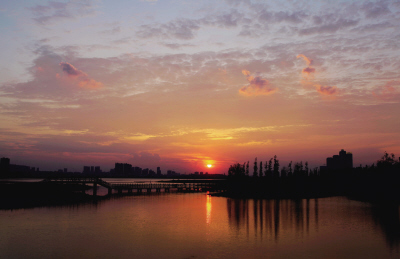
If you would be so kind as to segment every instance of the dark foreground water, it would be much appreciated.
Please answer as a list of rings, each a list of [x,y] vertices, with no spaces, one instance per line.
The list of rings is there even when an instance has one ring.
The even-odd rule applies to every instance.
[[[165,194],[153,194],[114,198],[97,203],[68,207],[41,208],[0,211],[0,258],[399,258],[400,227],[398,206],[377,206],[340,197],[294,201],[290,200],[238,200],[219,197],[210,197],[203,193],[181,194],[177,193]]]

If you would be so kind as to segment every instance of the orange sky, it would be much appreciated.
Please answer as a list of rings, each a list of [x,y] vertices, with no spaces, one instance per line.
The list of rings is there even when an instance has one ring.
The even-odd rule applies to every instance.
[[[400,155],[400,59],[397,28],[400,24],[400,6],[395,3],[378,1],[333,4],[322,1],[304,1],[302,5],[283,1],[269,3],[230,1],[220,3],[188,1],[185,6],[175,2],[122,1],[117,6],[108,1],[94,2],[88,1],[83,9],[74,2],[53,2],[39,1],[23,5],[0,3],[2,37],[0,44],[3,51],[0,67],[0,156],[11,157],[11,163],[22,164],[53,170],[66,167],[72,171],[82,171],[83,165],[100,165],[104,171],[113,168],[116,161],[155,170],[158,165],[165,174],[169,168],[181,173],[199,171],[224,174],[232,163],[258,160],[265,161],[277,154],[283,167],[291,161],[308,161],[311,167],[324,165],[326,157],[336,154],[342,148],[353,153],[354,165],[374,163],[385,151]]]

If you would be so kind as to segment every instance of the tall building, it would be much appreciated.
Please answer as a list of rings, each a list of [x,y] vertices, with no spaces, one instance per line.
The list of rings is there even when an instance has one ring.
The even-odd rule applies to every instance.
[[[161,171],[160,167],[157,167],[157,176],[161,176],[162,174],[161,175]]]
[[[90,173],[90,166],[84,166],[83,169],[83,173]]]
[[[115,163],[115,173],[118,174],[130,174],[132,170],[132,166],[131,164],[123,163]]]
[[[10,165],[10,159],[8,158],[3,157],[2,159],[1,157],[0,164],[0,172],[4,172],[5,173],[9,171]]]
[[[327,161],[326,164],[327,169],[331,169],[335,170],[340,169],[349,169],[353,168],[353,160],[352,153],[346,151],[342,149],[339,153],[339,155],[335,155],[332,157],[328,157],[326,161]]]

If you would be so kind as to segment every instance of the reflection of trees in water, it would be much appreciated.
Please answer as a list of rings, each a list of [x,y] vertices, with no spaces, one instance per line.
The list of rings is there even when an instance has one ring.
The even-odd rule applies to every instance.
[[[265,232],[267,236],[274,237],[277,241],[281,230],[293,229],[300,234],[304,231],[304,224],[306,225],[307,233],[310,225],[310,217],[313,217],[312,221],[317,225],[318,209],[318,205],[317,200],[303,200],[265,200],[231,199],[227,199],[227,206],[229,221],[232,226],[235,226],[238,231],[245,229],[249,235],[250,229],[254,229],[253,234],[257,237],[259,233],[262,238]],[[310,212],[310,204],[314,204],[314,217]],[[252,209],[252,213],[248,213],[250,209]]]
[[[280,233],[285,233],[293,231],[298,235],[309,234],[309,230],[314,231],[318,231],[319,217],[319,203],[318,199],[291,200],[271,200],[231,199],[227,198],[227,206],[229,221],[231,225],[236,227],[237,231],[245,230],[249,236],[250,233],[257,237],[265,235],[275,239],[276,241],[280,238]],[[372,219],[381,229],[386,238],[386,242],[390,247],[399,249],[400,243],[400,214],[398,205],[381,205],[379,206],[372,206],[363,213],[359,213],[353,214],[368,221]],[[346,214],[343,214],[344,220],[348,220]],[[350,217],[352,213],[348,210],[349,216]],[[355,207],[354,210],[359,210]]]
[[[384,205],[376,206],[372,206],[372,216],[374,221],[378,224],[385,235],[387,243],[391,249],[399,248],[400,238],[400,223],[399,206],[397,205],[386,204]]]

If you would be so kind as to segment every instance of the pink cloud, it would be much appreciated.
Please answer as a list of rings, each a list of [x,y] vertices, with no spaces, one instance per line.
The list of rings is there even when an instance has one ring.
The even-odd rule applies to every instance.
[[[325,95],[333,95],[337,93],[337,87],[335,86],[326,86],[316,85],[317,92],[318,92]]]
[[[104,85],[100,82],[96,81],[92,79],[86,79],[81,81],[77,84],[81,87],[84,88],[94,89],[102,87]]]
[[[312,66],[313,60],[309,58],[302,54],[300,54],[296,56],[298,57],[296,58],[303,58],[306,62],[308,66],[309,67],[304,68],[302,71],[303,75],[305,75],[305,77],[309,77],[311,73],[315,73],[316,69],[310,66]]]
[[[310,73],[314,73],[315,72],[315,68],[309,67],[305,68],[301,71],[304,73],[309,75]]]
[[[388,82],[384,85],[377,87],[377,90],[372,92],[372,94],[376,97],[383,99],[393,99],[396,95],[398,92],[400,85],[400,80],[393,80]]]
[[[71,64],[66,62],[62,62],[58,65],[60,65],[64,73],[68,76],[74,77],[83,76],[87,76],[87,74],[81,71],[76,68]]]
[[[313,62],[313,60],[309,58],[302,54],[299,54],[298,56],[297,54],[297,58],[302,58],[306,61],[308,66],[311,66]]]
[[[67,77],[77,81],[78,86],[82,88],[93,89],[99,88],[103,86],[103,84],[102,83],[90,78],[87,74],[73,66],[73,65],[67,62],[62,62],[58,65],[60,65],[64,73]],[[61,78],[59,74],[56,74],[57,78]]]
[[[239,91],[239,93],[240,93],[247,96],[268,95],[274,93],[276,90],[276,88],[271,87],[269,81],[258,76],[254,77],[250,75],[250,71],[246,70],[243,70],[242,73],[246,76],[249,83],[248,85],[242,87]]]

